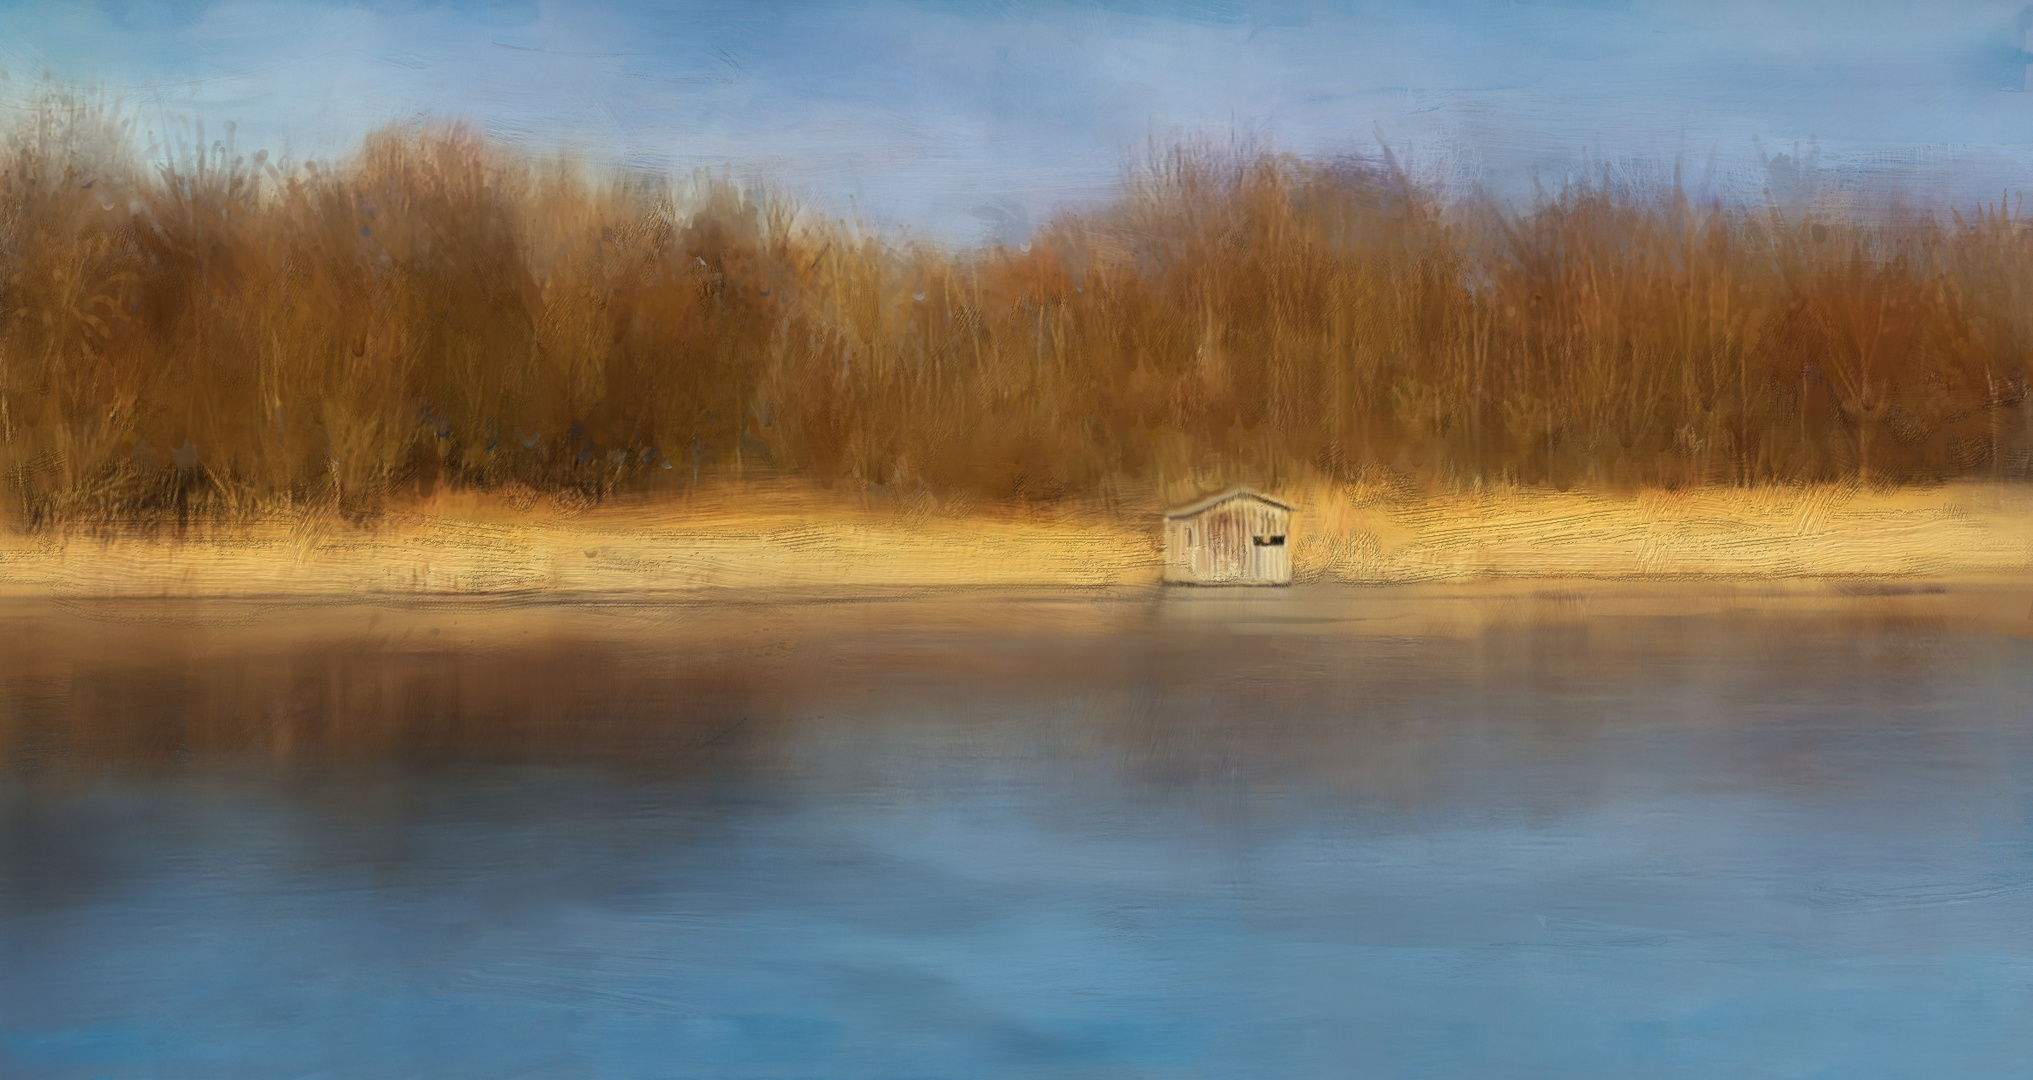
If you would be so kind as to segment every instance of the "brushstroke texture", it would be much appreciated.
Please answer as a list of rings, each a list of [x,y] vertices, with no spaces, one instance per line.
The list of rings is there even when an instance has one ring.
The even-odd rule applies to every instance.
[[[0,628],[26,647],[0,652],[0,765],[23,779],[0,787],[0,1071],[28,1080],[101,1075],[539,1076],[1426,1077],[2020,1076],[2033,1045],[2026,985],[2033,972],[2033,736],[2021,720],[2033,673],[2025,585],[1913,595],[1600,587],[1118,595],[943,596],[814,607],[774,602],[282,608],[173,601],[134,623],[131,604],[7,607]]]
[[[1173,152],[1096,213],[1058,217],[1021,245],[952,254],[809,218],[789,202],[711,181],[688,189],[633,180],[589,181],[570,168],[500,153],[470,133],[386,130],[343,166],[287,168],[215,146],[152,172],[122,149],[128,130],[115,110],[55,98],[15,129],[0,182],[0,464],[29,522],[235,515],[301,505],[361,514],[444,487],[576,493],[589,499],[788,474],[825,486],[924,488],[943,498],[1042,501],[1224,474],[1269,483],[1396,475],[1454,484],[1640,485],[2026,476],[2033,468],[2033,234],[2010,210],[1876,223],[1831,208],[1699,204],[1683,191],[1605,182],[1576,185],[1525,210],[1446,198],[1385,162],[1311,162],[1231,150]]]
[[[1062,205],[1099,202],[1142,144],[1241,130],[1308,157],[1371,149],[1380,136],[1437,179],[1517,197],[1591,163],[1663,171],[1679,159],[1695,188],[1731,198],[1753,196],[1772,181],[1766,158],[1813,142],[1828,184],[1904,188],[1963,205],[2021,185],[2028,167],[2023,5],[2008,3],[1502,3],[855,3],[414,3],[365,5],[257,0],[243,3],[20,5],[0,23],[0,67],[23,79],[49,70],[70,83],[136,93],[165,138],[238,121],[242,143],[301,158],[342,156],[381,123],[422,114],[459,119],[528,151],[571,146],[591,159],[667,171],[719,165],[805,191],[833,215],[852,211],[945,240],[1013,239],[999,211],[1041,222]]]

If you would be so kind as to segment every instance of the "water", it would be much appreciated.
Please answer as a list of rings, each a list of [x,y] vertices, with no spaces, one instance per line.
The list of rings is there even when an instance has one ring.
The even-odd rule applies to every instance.
[[[213,604],[0,607],[0,753],[0,1075],[25,1078],[538,1077],[2021,1077],[2033,1047],[2033,646],[2012,623],[1961,618],[1994,594],[1841,597],[1808,605],[1596,590],[1475,597],[1414,590],[975,596],[834,602],[276,609]]]

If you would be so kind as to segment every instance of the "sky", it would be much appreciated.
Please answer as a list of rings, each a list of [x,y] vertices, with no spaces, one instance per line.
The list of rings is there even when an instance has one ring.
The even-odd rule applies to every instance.
[[[529,0],[178,0],[162,3],[68,0],[44,4],[0,4],[0,91],[19,98],[48,82],[111,94],[159,135],[217,137],[231,121],[237,147],[303,159],[340,160],[375,126],[414,118],[466,121],[499,141],[543,152],[567,150],[595,163],[689,174],[701,168],[790,189],[818,210],[944,242],[1015,241],[1055,211],[1101,202],[1152,149],[1188,140],[1237,141],[1315,157],[1392,151],[1426,179],[1520,199],[1577,175],[1682,176],[1695,191],[1737,199],[1818,187],[1900,194],[1936,203],[1994,202],[2033,183],[2033,93],[2027,93],[2026,4],[1866,0],[1748,3],[1737,0],[1437,0],[1433,2],[977,2],[739,3]]]

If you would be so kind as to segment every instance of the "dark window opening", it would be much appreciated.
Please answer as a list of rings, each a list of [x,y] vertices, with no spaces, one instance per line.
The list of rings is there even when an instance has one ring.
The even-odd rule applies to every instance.
[[[1257,546],[1265,546],[1269,547],[1284,546],[1286,537],[1281,535],[1267,537],[1263,536],[1258,536],[1254,537],[1254,541]]]

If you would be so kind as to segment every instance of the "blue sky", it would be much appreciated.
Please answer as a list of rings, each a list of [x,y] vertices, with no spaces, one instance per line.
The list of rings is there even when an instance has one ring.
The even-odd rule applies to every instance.
[[[1969,202],[2033,184],[2033,94],[2025,93],[2022,3],[1458,0],[1429,3],[1060,2],[672,3],[529,0],[241,0],[167,3],[71,2],[0,7],[0,65],[17,95],[43,78],[113,91],[157,129],[186,134],[201,119],[212,136],[233,120],[239,146],[319,159],[341,158],[369,128],[415,116],[468,120],[501,141],[576,151],[595,161],[682,171],[704,166],[791,186],[818,207],[950,241],[1011,238],[1058,207],[1101,200],[1152,142],[1243,136],[1306,155],[1374,151],[1381,137],[1433,179],[1519,197],[1578,168],[1684,169],[1694,185],[1729,195],[1755,194],[1772,176],[1760,158],[1812,143],[1821,182]]]

